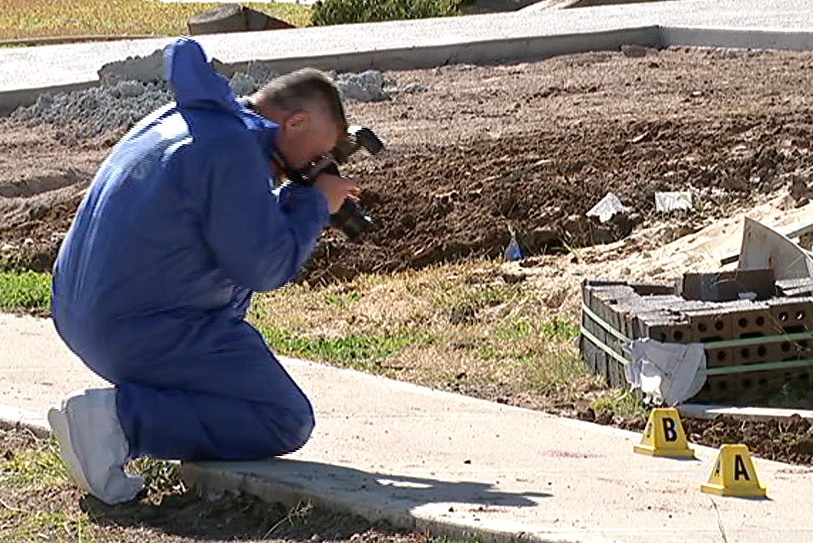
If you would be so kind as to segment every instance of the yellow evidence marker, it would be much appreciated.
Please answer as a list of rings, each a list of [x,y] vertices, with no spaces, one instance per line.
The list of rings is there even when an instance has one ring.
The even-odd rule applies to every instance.
[[[708,482],[701,485],[701,492],[722,496],[747,497],[765,497],[767,493],[766,488],[761,486],[747,446],[743,444],[727,444],[721,446],[719,454]]]
[[[656,408],[651,411],[640,445],[634,445],[634,452],[651,456],[681,458],[695,458],[694,450],[688,447],[684,430],[677,409],[673,408]]]

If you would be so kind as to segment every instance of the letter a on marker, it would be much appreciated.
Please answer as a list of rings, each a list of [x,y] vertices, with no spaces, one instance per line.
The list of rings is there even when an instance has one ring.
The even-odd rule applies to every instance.
[[[708,482],[701,485],[701,492],[723,496],[746,497],[766,497],[766,489],[760,485],[755,468],[746,445],[739,444],[722,445]]]

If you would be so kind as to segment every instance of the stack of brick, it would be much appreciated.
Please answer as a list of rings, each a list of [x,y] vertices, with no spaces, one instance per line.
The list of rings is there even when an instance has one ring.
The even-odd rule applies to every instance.
[[[796,382],[810,383],[813,372],[813,296],[777,296],[771,279],[771,293],[767,297],[754,292],[761,289],[744,288],[725,294],[726,300],[686,299],[708,297],[708,291],[699,296],[688,287],[692,280],[688,275],[678,285],[629,283],[621,281],[587,280],[583,286],[583,302],[581,348],[583,357],[594,372],[605,377],[611,387],[628,387],[623,368],[631,360],[630,345],[634,339],[648,338],[667,343],[704,343],[707,361],[707,382],[693,401],[722,402],[745,402],[757,400]]]

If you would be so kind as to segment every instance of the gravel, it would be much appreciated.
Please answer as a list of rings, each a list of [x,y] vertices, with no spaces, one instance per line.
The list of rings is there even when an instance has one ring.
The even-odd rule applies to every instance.
[[[62,128],[64,134],[75,140],[94,137],[115,130],[126,130],[141,118],[174,99],[172,92],[162,77],[161,54],[160,50],[146,57],[133,57],[103,66],[99,71],[100,85],[85,90],[62,93],[48,93],[40,95],[33,105],[19,108],[11,113],[11,118],[24,122],[31,127],[43,124],[50,124]],[[363,72],[342,74],[330,73],[345,100],[364,102],[375,102],[387,100],[396,95],[423,92],[428,88],[415,83],[400,86],[378,70],[368,70]],[[250,62],[244,70],[235,72],[230,78],[230,82],[237,96],[244,96],[252,93],[278,75],[266,62]]]

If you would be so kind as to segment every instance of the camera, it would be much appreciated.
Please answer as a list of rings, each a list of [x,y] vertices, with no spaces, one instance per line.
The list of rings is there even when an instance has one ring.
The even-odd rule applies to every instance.
[[[347,162],[349,157],[361,149],[366,149],[371,155],[375,155],[384,149],[384,144],[371,129],[359,126],[351,126],[341,140],[326,156],[314,161],[302,171],[294,173],[291,180],[297,183],[310,185],[320,173],[328,173],[334,175],[340,175],[338,166]],[[344,202],[339,210],[330,217],[330,225],[343,232],[350,241],[357,242],[362,234],[370,230],[375,225],[360,205],[349,199]]]

